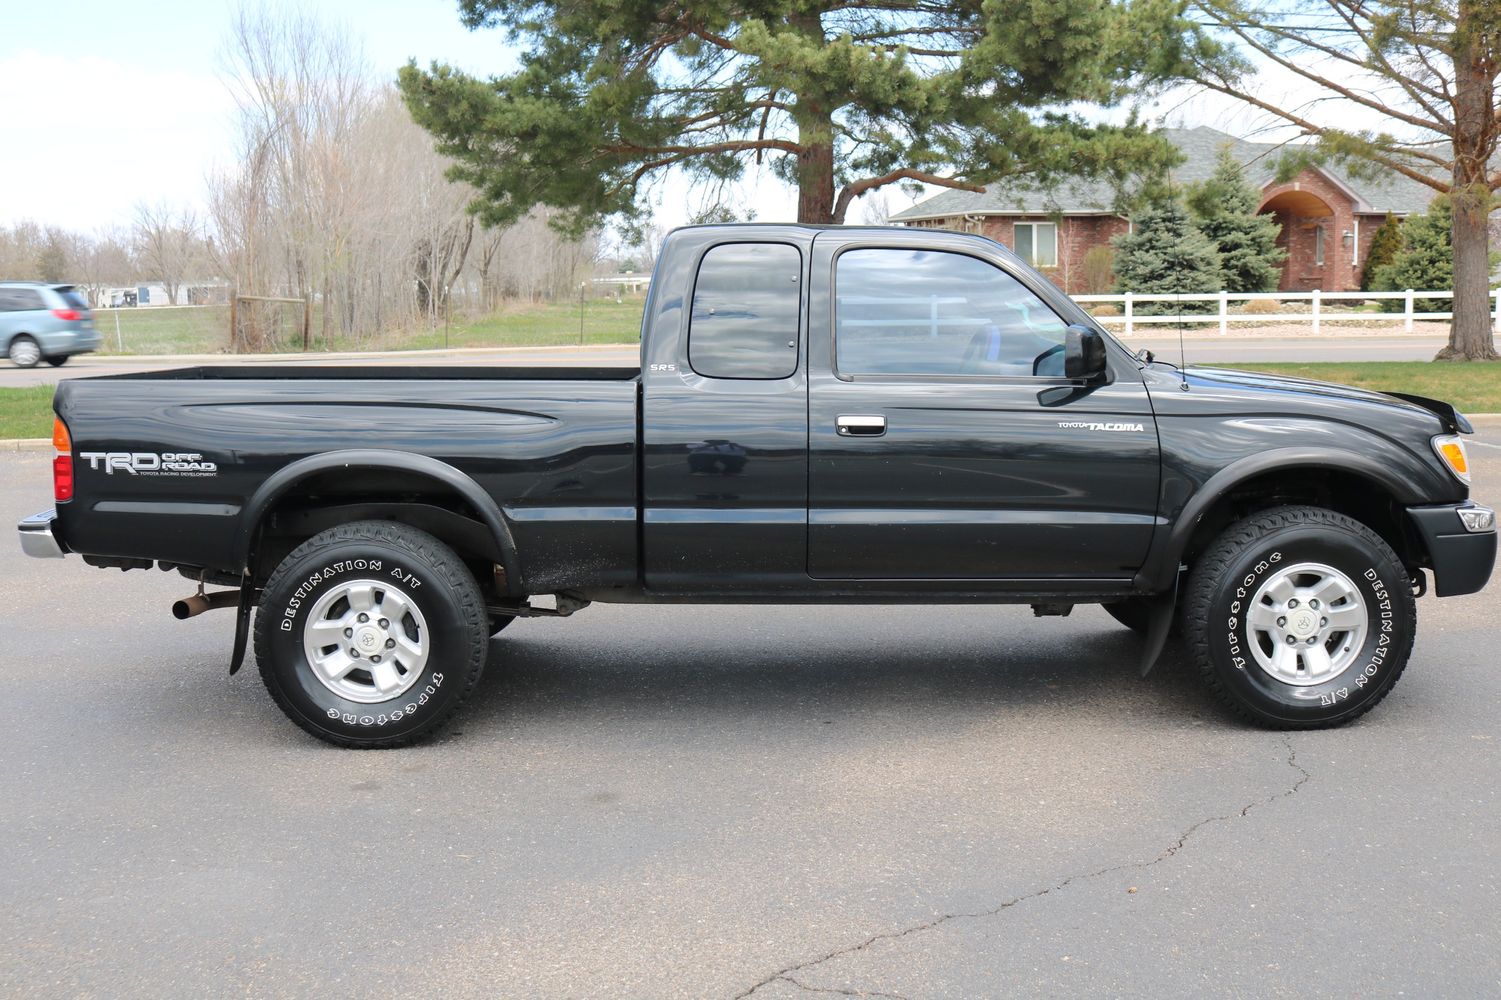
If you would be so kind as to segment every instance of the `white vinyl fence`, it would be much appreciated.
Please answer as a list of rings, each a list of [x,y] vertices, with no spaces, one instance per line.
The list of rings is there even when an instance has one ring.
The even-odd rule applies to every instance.
[[[1101,324],[1124,324],[1124,334],[1133,334],[1136,325],[1193,323],[1198,324],[1217,324],[1221,333],[1227,333],[1230,323],[1267,322],[1287,323],[1311,322],[1313,332],[1318,334],[1322,321],[1357,321],[1365,323],[1401,322],[1405,331],[1412,331],[1414,320],[1446,320],[1452,318],[1452,311],[1418,312],[1413,309],[1415,301],[1453,299],[1453,291],[1417,291],[1409,289],[1401,292],[1293,292],[1174,294],[1084,294],[1071,297],[1085,307],[1097,304],[1115,304],[1121,306],[1121,316],[1096,316]],[[1135,314],[1135,306],[1148,302],[1159,303],[1217,302],[1217,312],[1177,313],[1147,316]],[[1230,312],[1230,304],[1253,301],[1310,302],[1309,311],[1295,312],[1257,313]],[[1325,307],[1330,303],[1367,302],[1380,300],[1401,300],[1405,304],[1402,312],[1330,311]],[[1501,288],[1491,291],[1493,328],[1501,332]]]

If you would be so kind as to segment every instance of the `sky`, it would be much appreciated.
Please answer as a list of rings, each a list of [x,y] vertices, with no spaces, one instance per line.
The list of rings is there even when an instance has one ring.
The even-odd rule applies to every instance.
[[[83,231],[129,224],[139,202],[203,208],[207,176],[232,164],[233,101],[225,81],[224,41],[239,0],[154,0],[149,6],[110,0],[2,0],[5,30],[0,36],[0,104],[10,116],[34,117],[34,126],[7,129],[8,154],[0,157],[0,226],[26,219]],[[492,29],[470,32],[460,24],[455,0],[303,0],[299,7],[358,36],[370,65],[391,75],[410,57],[423,64],[438,58],[480,75],[504,72],[516,64],[502,32]],[[1171,94],[1154,108],[1174,126],[1209,125],[1242,135],[1265,132],[1266,121],[1225,98]],[[795,197],[784,185],[764,173],[750,177],[737,192],[741,204],[763,221],[795,217]],[[682,223],[695,207],[685,184],[669,182],[658,191],[658,222],[668,226]],[[914,199],[889,187],[886,204],[895,213]],[[1294,82],[1270,77],[1268,90],[1293,92]]]

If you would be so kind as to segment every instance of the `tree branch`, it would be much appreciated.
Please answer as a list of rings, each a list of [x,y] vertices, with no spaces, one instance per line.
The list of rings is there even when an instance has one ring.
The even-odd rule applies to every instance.
[[[1418,128],[1450,135],[1451,124],[1441,118],[1436,122],[1401,112],[1380,101],[1363,95],[1352,89],[1305,68],[1275,52],[1271,47],[1255,38],[1245,26],[1218,19],[1217,15],[1212,15],[1222,27],[1229,30],[1265,57],[1286,69],[1320,86],[1339,94],[1349,100],[1382,113]]]
[[[849,205],[856,198],[870,190],[904,179],[909,179],[939,186],[981,193],[986,190],[985,186],[951,177],[946,177],[910,168],[901,168],[880,176],[865,178],[846,185],[840,192],[835,203],[833,219],[836,224],[842,224]]]
[[[1327,129],[1297,115],[1221,83],[1200,76],[1197,82],[1210,89],[1245,102],[1299,127],[1308,135],[1319,136],[1326,134]],[[1449,193],[1452,185],[1417,170],[1409,165],[1383,153],[1373,151],[1363,155],[1364,157],[1399,173],[1440,193]]]

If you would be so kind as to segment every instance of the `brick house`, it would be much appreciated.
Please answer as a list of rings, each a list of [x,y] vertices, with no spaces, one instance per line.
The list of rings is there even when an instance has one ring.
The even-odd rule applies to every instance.
[[[1277,243],[1289,251],[1278,289],[1285,291],[1341,291],[1357,289],[1372,239],[1388,212],[1400,217],[1424,212],[1435,193],[1428,187],[1388,170],[1373,178],[1354,178],[1332,167],[1309,167],[1285,184],[1275,182],[1277,159],[1286,148],[1281,144],[1249,142],[1205,126],[1191,129],[1164,129],[1162,134],[1180,150],[1185,160],[1170,172],[1174,183],[1183,186],[1209,178],[1222,147],[1244,165],[1248,182],[1262,190],[1259,211],[1274,215],[1282,227]],[[1047,188],[1025,185],[993,185],[984,193],[946,189],[891,217],[892,223],[981,233],[1007,246],[1040,267],[1056,283],[1071,293],[1109,290],[1085,288],[1084,255],[1130,229],[1131,221],[1111,209],[1115,193],[1103,182],[1074,181]]]

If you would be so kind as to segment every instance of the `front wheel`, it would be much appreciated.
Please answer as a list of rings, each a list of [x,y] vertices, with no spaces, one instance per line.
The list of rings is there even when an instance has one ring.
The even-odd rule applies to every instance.
[[[255,645],[260,672],[268,692],[292,721],[320,739],[345,747],[374,748],[404,745],[430,734],[450,719],[483,671],[490,632],[485,606],[471,572],[454,552],[430,534],[399,523],[366,520],[332,528],[302,543],[276,568],[264,588],[256,622]]]
[[[1195,564],[1188,578],[1183,619],[1189,647],[1210,688],[1238,715],[1259,724],[1282,729],[1324,728],[1347,723],[1372,708],[1391,690],[1407,664],[1415,636],[1416,609],[1410,581],[1401,561],[1377,533],[1350,517],[1323,508],[1291,506],[1264,511],[1231,525]]]

